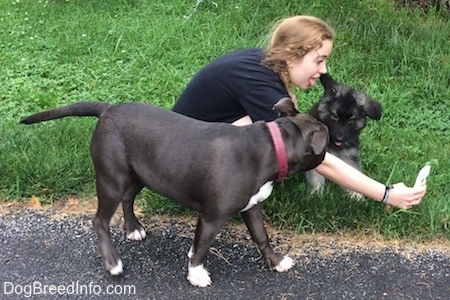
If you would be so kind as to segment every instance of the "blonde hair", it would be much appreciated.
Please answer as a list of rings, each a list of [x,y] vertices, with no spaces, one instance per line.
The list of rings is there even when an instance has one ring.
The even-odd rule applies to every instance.
[[[290,79],[288,73],[287,61],[294,59],[298,59],[302,57],[311,50],[321,48],[324,40],[334,40],[335,34],[334,30],[324,21],[318,18],[311,16],[304,16],[300,15],[280,20],[276,23],[271,32],[269,42],[265,53],[265,57],[262,63],[269,68],[280,75],[280,77],[288,90],[290,89]]]

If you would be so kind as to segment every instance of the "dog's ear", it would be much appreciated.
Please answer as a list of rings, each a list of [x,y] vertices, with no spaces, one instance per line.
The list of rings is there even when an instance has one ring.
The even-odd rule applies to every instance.
[[[320,79],[320,81],[322,85],[324,88],[324,93],[323,98],[328,98],[332,99],[336,96],[337,92],[337,86],[340,84],[334,80],[328,73],[324,73],[326,74],[321,74]]]
[[[323,74],[321,74],[320,79],[319,77],[321,83],[323,86],[325,90],[332,89],[332,88],[336,83],[336,81],[327,73]]]
[[[325,151],[327,145],[329,141],[329,135],[327,130],[317,130],[319,131],[315,131],[312,133],[311,142],[311,147],[315,155],[318,155]]]
[[[286,97],[281,99],[274,105],[273,109],[278,111],[278,115],[279,117],[290,116],[294,116],[298,114],[299,113],[295,107],[294,104],[291,99]]]
[[[378,102],[372,99],[368,96],[362,92],[358,91],[355,91],[355,98],[358,105],[364,112],[368,117],[375,120],[379,120],[381,118],[382,112],[382,105]]]

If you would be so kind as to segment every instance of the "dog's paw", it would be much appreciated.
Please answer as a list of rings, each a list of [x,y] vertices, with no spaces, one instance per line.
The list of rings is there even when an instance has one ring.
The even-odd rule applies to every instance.
[[[315,197],[322,197],[324,194],[324,187],[322,186],[318,187],[313,187],[309,188],[309,195]]]
[[[193,246],[191,246],[187,255],[189,259],[191,259],[194,253]]]
[[[123,271],[123,264],[121,260],[120,259],[117,261],[117,265],[109,269],[110,274],[114,276],[121,274]]]
[[[146,235],[146,233],[144,229],[142,228],[138,228],[140,229],[137,229],[127,235],[127,238],[131,240],[141,241],[145,239]]]
[[[283,258],[277,266],[275,266],[275,270],[279,272],[284,272],[288,270],[292,267],[293,267],[295,263],[293,259],[287,256],[284,256]]]
[[[362,194],[352,191],[348,191],[349,196],[354,200],[361,201],[365,200],[365,198]]]
[[[203,267],[203,263],[201,265],[194,267],[189,266],[187,280],[194,286],[201,287],[205,287],[211,285],[212,282],[208,271]]]

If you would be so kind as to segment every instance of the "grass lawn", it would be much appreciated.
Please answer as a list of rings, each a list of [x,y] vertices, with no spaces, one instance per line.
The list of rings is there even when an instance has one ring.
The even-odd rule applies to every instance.
[[[0,129],[0,198],[9,201],[28,201],[33,195],[45,202],[59,201],[69,194],[87,198],[95,196],[93,168],[89,156],[89,141],[96,118],[71,118],[30,126],[17,125],[20,117],[46,109],[83,100],[100,100],[108,102],[141,101],[170,109],[185,86],[196,71],[213,59],[231,50],[264,45],[266,34],[277,19],[298,14],[314,15],[328,21],[337,31],[334,52],[328,64],[329,71],[335,79],[362,90],[383,104],[384,110],[381,121],[370,121],[362,136],[362,159],[365,173],[381,182],[413,184],[418,171],[428,161],[432,161],[433,169],[428,181],[428,192],[421,205],[409,211],[395,210],[389,215],[379,203],[370,200],[359,202],[350,199],[335,184],[329,183],[325,194],[322,198],[307,195],[304,177],[300,174],[277,186],[274,193],[263,205],[268,220],[276,227],[310,233],[319,232],[371,234],[376,233],[386,237],[419,240],[450,237],[450,78],[450,21],[448,12],[430,10],[426,12],[396,7],[395,2],[386,0],[342,1],[317,0],[313,1],[206,1],[184,0],[163,1],[137,0],[94,1],[72,0],[14,0],[0,2],[0,51],[1,110]],[[138,197],[148,213],[188,213],[177,205],[147,190]],[[323,94],[322,86],[306,91],[297,91],[301,109],[305,111]]]

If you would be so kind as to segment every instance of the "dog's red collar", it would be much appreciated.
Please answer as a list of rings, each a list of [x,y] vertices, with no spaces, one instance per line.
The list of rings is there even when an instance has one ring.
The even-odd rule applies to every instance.
[[[278,166],[278,170],[277,181],[283,181],[287,177],[288,173],[288,163],[286,150],[284,142],[281,135],[281,132],[276,122],[272,121],[266,123],[269,129],[274,145],[277,158]]]

